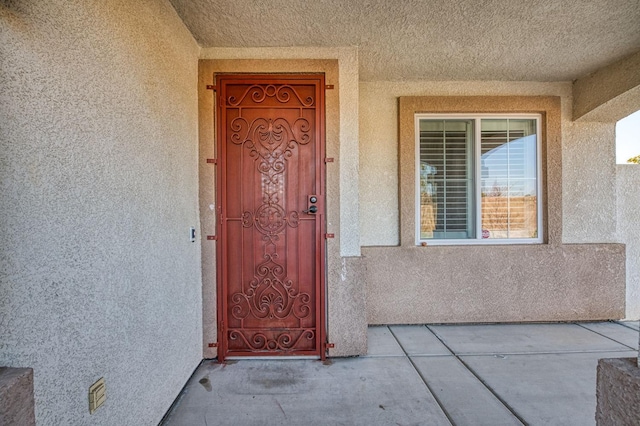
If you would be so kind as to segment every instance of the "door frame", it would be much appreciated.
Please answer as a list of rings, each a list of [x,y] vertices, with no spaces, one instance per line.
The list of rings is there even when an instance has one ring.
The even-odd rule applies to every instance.
[[[217,349],[218,361],[223,362],[227,357],[228,347],[226,318],[227,308],[226,263],[226,237],[223,226],[222,205],[227,196],[223,178],[226,173],[225,143],[221,143],[223,134],[223,109],[221,100],[222,92],[219,77],[231,80],[236,79],[240,81],[254,80],[262,82],[288,81],[303,80],[316,82],[317,106],[316,121],[318,139],[314,162],[318,171],[316,179],[318,189],[317,193],[323,201],[316,222],[315,298],[316,320],[316,350],[313,354],[292,352],[286,355],[273,353],[262,355],[258,353],[250,355],[232,354],[233,357],[240,356],[249,358],[271,356],[281,358],[307,356],[318,357],[322,360],[326,360],[327,348],[327,303],[326,298],[327,288],[326,269],[327,250],[326,237],[327,222],[326,199],[326,127],[325,72],[308,73],[214,73],[215,103],[214,114],[216,165],[216,234],[217,238],[216,263],[216,280],[217,334],[218,338]]]

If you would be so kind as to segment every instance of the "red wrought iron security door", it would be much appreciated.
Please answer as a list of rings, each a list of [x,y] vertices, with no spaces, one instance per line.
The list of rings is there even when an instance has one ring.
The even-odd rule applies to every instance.
[[[217,77],[218,156],[221,160],[218,177],[220,215],[218,225],[221,246],[218,252],[219,278],[218,306],[219,318],[219,359],[231,356],[263,356],[308,355],[324,357],[324,238],[324,75],[222,75]]]

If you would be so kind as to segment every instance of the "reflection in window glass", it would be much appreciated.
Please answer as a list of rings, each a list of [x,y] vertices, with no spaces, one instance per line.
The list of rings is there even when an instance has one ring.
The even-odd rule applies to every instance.
[[[531,116],[443,116],[418,114],[416,118],[418,159],[416,174],[418,190],[418,240],[456,244],[471,240],[511,241],[520,243],[541,242],[539,235],[540,219],[538,161],[539,150],[537,134],[538,130],[538,120]]]
[[[472,122],[468,120],[420,120],[420,158],[419,167],[420,189],[420,236],[425,239],[454,239],[475,238],[473,214],[472,155]]]
[[[483,238],[520,239],[537,237],[537,187],[536,172],[537,168],[536,125],[535,120],[512,119],[490,120],[481,120],[481,200]]]

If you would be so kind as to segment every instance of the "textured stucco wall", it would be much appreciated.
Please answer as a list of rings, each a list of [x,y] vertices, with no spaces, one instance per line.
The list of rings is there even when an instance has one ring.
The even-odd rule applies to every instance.
[[[491,82],[361,82],[360,119],[361,239],[363,243],[363,268],[367,290],[367,309],[369,323],[476,322],[509,321],[552,321],[620,318],[624,316],[624,248],[619,245],[567,245],[563,243],[616,243],[616,204],[613,126],[607,124],[571,122],[571,83]],[[553,109],[554,135],[546,146],[547,179],[546,228],[550,245],[474,247],[413,247],[413,221],[402,218],[413,214],[413,203],[399,207],[399,170],[411,169],[410,160],[398,160],[399,129],[398,125],[399,97],[410,96],[446,104],[448,110],[466,111],[477,103],[473,97],[456,109],[454,96],[511,96],[516,108]],[[560,98],[560,112],[550,104],[546,108],[540,95]],[[492,105],[497,111],[503,108],[499,98],[487,98],[479,106]],[[413,191],[413,179],[407,175],[409,183],[409,199]],[[422,103],[420,107],[429,110],[437,106]],[[447,98],[422,98],[427,96],[443,96]],[[560,127],[561,138],[556,137]]]
[[[563,213],[564,217],[563,234],[563,242],[568,243],[616,242],[616,200],[615,123],[573,122],[566,120],[563,124],[563,168],[562,172],[564,186]]]
[[[626,318],[636,320],[640,318],[640,189],[640,165],[630,164],[621,164],[616,166],[617,175],[617,207],[618,237],[619,241],[626,244],[626,265],[627,299]]]
[[[623,318],[625,305],[624,246],[620,244],[589,244],[552,245],[486,246],[368,247],[363,248],[364,279],[367,286],[367,315],[369,324],[446,323],[597,320]]]
[[[34,392],[33,385],[33,370],[30,368],[14,368],[0,367],[0,424],[7,425],[34,426],[35,422]]]
[[[36,419],[40,425],[156,425],[201,359],[201,323],[200,246],[188,241],[188,226],[197,226],[197,62],[199,48],[167,0],[113,1],[50,0],[0,2],[0,266],[0,365],[34,368]],[[105,405],[91,416],[88,409],[88,387],[104,375],[108,394]]]
[[[615,122],[638,110],[638,97],[640,93],[640,51],[639,51],[600,69],[593,73],[578,79],[573,84],[573,94],[574,98],[573,113],[573,119],[582,121]]]
[[[358,46],[361,53],[361,79],[366,81],[441,80],[571,81],[639,49],[638,26],[640,11],[637,0],[566,1],[552,0],[519,1],[507,0],[432,0],[426,1],[264,0],[257,2],[230,0],[171,0],[202,47],[224,46],[232,48],[255,46]]]
[[[597,404],[595,418],[598,426],[628,426],[637,425],[640,418],[640,369],[635,358],[611,358],[599,360],[597,368],[597,384],[596,388]]]
[[[561,96],[562,134],[562,210],[563,242],[582,243],[615,242],[615,167],[613,127],[607,124],[571,122],[572,83],[504,82],[360,82],[360,217],[361,241],[363,246],[386,246],[399,244],[398,164],[398,97],[407,96]]]

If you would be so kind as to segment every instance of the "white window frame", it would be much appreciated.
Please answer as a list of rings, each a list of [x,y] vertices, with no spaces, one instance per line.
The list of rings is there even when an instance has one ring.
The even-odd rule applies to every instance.
[[[502,245],[525,244],[543,244],[543,224],[542,215],[543,211],[542,172],[542,139],[541,126],[542,116],[538,114],[506,113],[502,114],[478,113],[457,113],[453,114],[441,113],[416,113],[414,117],[415,149],[415,197],[414,201],[416,222],[415,231],[415,240],[417,245]],[[537,213],[537,237],[524,239],[490,238],[482,239],[481,186],[481,169],[480,165],[481,155],[481,119],[536,119],[536,169]],[[463,239],[421,239],[420,234],[420,119],[455,119],[474,120],[473,131],[473,174],[474,196],[475,238]]]

